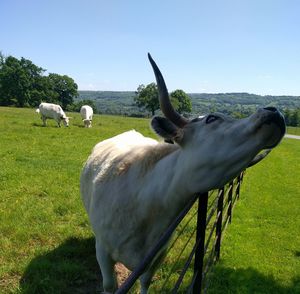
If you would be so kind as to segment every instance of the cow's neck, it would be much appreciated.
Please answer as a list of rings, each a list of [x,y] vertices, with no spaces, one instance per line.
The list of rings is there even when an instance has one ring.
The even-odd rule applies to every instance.
[[[178,213],[193,196],[188,187],[187,182],[189,179],[187,172],[181,167],[181,150],[179,149],[174,152],[161,159],[147,175],[146,178],[144,189],[145,196],[149,202],[159,202],[162,208],[166,210],[164,214],[169,214],[169,218],[173,218]]]

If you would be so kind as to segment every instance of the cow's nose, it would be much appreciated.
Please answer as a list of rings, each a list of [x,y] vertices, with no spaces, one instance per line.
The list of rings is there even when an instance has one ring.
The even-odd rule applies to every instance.
[[[274,112],[278,112],[277,108],[273,107],[266,107],[262,109],[268,110]]]

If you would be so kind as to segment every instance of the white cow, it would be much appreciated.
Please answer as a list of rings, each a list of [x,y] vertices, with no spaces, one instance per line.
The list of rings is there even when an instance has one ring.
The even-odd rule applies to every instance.
[[[90,128],[91,126],[93,114],[93,108],[88,105],[83,105],[80,110],[80,114],[84,123],[85,127]]]
[[[201,119],[188,120],[178,114],[171,105],[164,80],[157,66],[149,55],[158,85],[161,108],[166,117],[153,117],[151,124],[154,131],[165,139],[174,141],[176,144],[159,143],[134,131],[129,131],[99,143],[95,146],[84,167],[81,176],[81,192],[84,205],[89,217],[96,239],[96,256],[102,272],[104,289],[107,293],[115,291],[117,287],[113,264],[121,262],[132,271],[136,268],[165,230],[191,198],[197,193],[219,188],[235,177],[248,166],[260,160],[262,156],[257,154],[262,150],[274,148],[281,140],[285,132],[284,118],[277,109],[270,107],[260,109],[248,118],[235,120],[219,113],[210,114]],[[147,292],[157,264],[162,260],[166,250],[162,250],[140,278],[142,294]]]
[[[69,125],[69,117],[67,117],[65,113],[62,109],[60,105],[49,103],[42,102],[39,106],[39,108],[35,111],[38,113],[40,113],[42,121],[43,121],[43,125],[46,126],[46,120],[49,119],[54,119],[57,123],[59,128],[61,126],[60,124],[62,120],[64,124],[67,128]]]

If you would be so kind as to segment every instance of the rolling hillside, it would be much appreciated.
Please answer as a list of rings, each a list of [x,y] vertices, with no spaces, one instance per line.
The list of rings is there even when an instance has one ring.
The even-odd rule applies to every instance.
[[[195,93],[190,93],[189,96],[191,97],[193,108],[191,116],[193,116],[213,111],[217,111],[229,114],[241,113],[247,115],[253,112],[256,108],[266,106],[277,106],[280,110],[300,108],[300,96],[266,96],[244,93],[221,93],[217,94]],[[119,114],[131,116],[145,116],[145,112],[134,104],[133,97],[136,95],[134,91],[121,92],[115,91],[79,91],[79,95],[78,100],[93,100],[97,107],[99,113],[106,114]]]

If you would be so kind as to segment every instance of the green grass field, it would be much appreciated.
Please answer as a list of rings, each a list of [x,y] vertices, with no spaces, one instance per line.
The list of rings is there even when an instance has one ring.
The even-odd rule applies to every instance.
[[[300,179],[300,140],[284,139],[282,143],[262,162],[256,166],[247,170],[241,193],[241,197],[235,209],[232,223],[228,228],[223,243],[221,261],[214,270],[212,280],[210,281],[211,289],[208,293],[300,293]]]
[[[96,115],[93,121],[93,128],[85,129],[78,114],[72,113],[73,118],[69,128],[57,128],[55,121],[48,121],[48,127],[42,127],[42,122],[33,109],[0,108],[0,154],[1,158],[0,181],[0,293],[100,293],[100,276],[95,257],[94,240],[81,201],[79,191],[79,178],[82,166],[94,145],[99,141],[130,129],[136,129],[145,135],[155,137],[149,126],[149,119],[141,119]],[[264,161],[247,172],[242,190],[241,199],[238,203],[234,212],[233,223],[229,226],[223,241],[221,260],[212,274],[210,293],[295,293],[300,291],[299,279],[300,269],[300,225],[299,218],[300,174],[299,163],[300,141],[285,138],[281,145]],[[171,254],[167,259],[163,270],[159,271],[152,292],[156,294],[156,286],[166,267],[170,267],[174,259]]]
[[[79,191],[79,178],[82,166],[95,144],[99,141],[126,130],[135,128],[148,135],[153,135],[148,126],[149,120],[103,116],[96,116],[93,122],[94,127],[90,129],[83,128],[79,114],[69,114],[73,117],[70,128],[58,128],[53,120],[48,120],[48,127],[42,127],[42,122],[33,109],[0,108],[0,156],[1,160],[0,179],[0,252],[0,293],[85,293],[97,285],[99,272],[94,253],[94,242],[87,219],[81,201]]]

